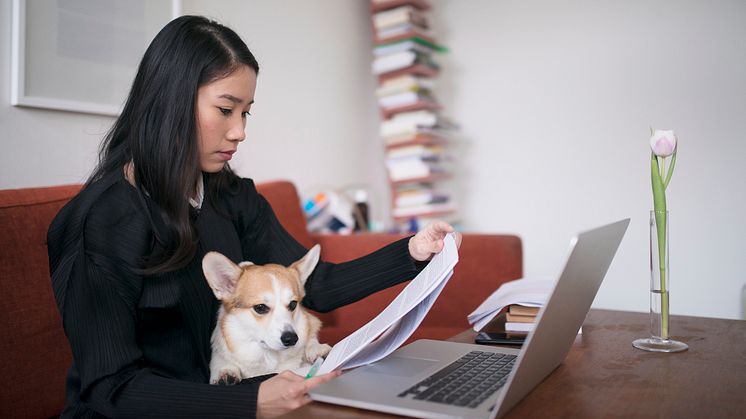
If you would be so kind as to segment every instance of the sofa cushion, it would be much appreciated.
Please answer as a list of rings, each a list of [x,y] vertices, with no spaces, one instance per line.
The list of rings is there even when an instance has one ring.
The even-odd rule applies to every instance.
[[[49,417],[59,415],[64,403],[64,385],[66,373],[71,361],[71,353],[62,329],[60,316],[53,297],[47,257],[46,240],[47,229],[53,218],[64,204],[79,191],[80,185],[0,191],[0,285],[0,324],[3,332],[0,341],[0,373],[4,383],[0,392],[0,417]]]
[[[281,224],[294,238],[306,248],[310,248],[315,244],[308,233],[306,220],[301,208],[301,205],[298,193],[295,187],[291,182],[285,181],[270,181],[257,184],[257,191],[267,199]]]

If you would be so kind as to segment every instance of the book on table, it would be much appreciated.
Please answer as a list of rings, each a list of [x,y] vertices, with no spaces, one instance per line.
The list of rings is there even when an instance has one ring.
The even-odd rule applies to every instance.
[[[505,317],[506,321],[504,327],[506,332],[527,332],[533,330],[540,307],[525,306],[518,304],[511,304],[507,309]]]
[[[505,332],[529,332],[533,330],[535,326],[535,323],[525,323],[509,322],[505,321]]]
[[[500,313],[513,305],[519,305],[535,308],[538,314],[539,308],[545,304],[553,288],[554,281],[541,278],[522,278],[516,280],[510,281],[503,284],[472,312],[467,317],[468,322],[473,325],[474,331],[480,331]],[[506,322],[506,331],[508,323],[513,328],[525,331],[534,323],[529,323]]]
[[[531,306],[526,306],[519,304],[511,304],[508,309],[508,314],[514,316],[519,316],[536,317],[541,307]]]
[[[535,322],[536,318],[536,316],[515,315],[508,311],[506,315],[506,321],[510,322],[525,323],[531,323]]]
[[[554,284],[553,280],[541,278],[522,278],[504,283],[471,313],[467,317],[468,322],[473,326],[474,331],[482,331],[499,313],[505,313],[505,321],[504,328],[506,332],[529,332],[533,330],[536,324],[536,319],[542,307],[548,299]],[[582,327],[578,330],[578,334],[582,334]]]

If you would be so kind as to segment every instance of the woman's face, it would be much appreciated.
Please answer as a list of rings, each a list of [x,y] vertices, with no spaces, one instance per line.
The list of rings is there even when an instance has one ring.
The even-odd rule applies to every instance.
[[[204,85],[198,88],[196,112],[199,159],[201,171],[213,173],[219,172],[231,158],[237,149],[239,143],[245,139],[245,128],[246,118],[254,101],[257,75],[255,71],[247,66],[242,66],[228,76]]]

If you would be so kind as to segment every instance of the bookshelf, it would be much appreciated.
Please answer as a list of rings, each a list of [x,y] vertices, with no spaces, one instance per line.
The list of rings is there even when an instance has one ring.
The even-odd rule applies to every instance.
[[[385,162],[391,194],[391,215],[399,231],[422,227],[431,218],[439,218],[454,222],[456,210],[448,184],[453,175],[449,153],[450,139],[456,126],[442,115],[443,108],[432,93],[440,68],[433,56],[446,49],[436,43],[436,38],[430,26],[427,12],[431,10],[431,5],[425,0],[370,0],[371,25],[374,41],[372,70],[378,82],[376,93],[381,119],[380,135],[385,152]]]

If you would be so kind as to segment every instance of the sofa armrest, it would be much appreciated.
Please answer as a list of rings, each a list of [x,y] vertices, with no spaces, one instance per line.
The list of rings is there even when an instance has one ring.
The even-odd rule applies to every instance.
[[[469,327],[466,316],[503,283],[522,276],[523,267],[521,238],[511,235],[464,234],[459,253],[459,262],[455,268],[453,276],[415,334],[417,338],[431,338],[440,339],[449,337]],[[338,309],[331,313],[334,317],[325,321],[325,327],[329,326],[328,330],[321,330],[327,341],[335,342],[364,325],[387,306],[407,284],[400,284],[372,295],[365,299]],[[341,262],[365,255],[387,244],[406,236],[397,234],[360,234],[351,236],[316,234],[311,238],[321,245],[322,259],[331,262]]]
[[[313,241],[321,246],[321,259],[333,263],[338,263],[348,261],[363,256],[381,248],[397,240],[408,236],[404,234],[365,233],[350,235],[324,234],[316,234],[312,233],[311,237]]]

